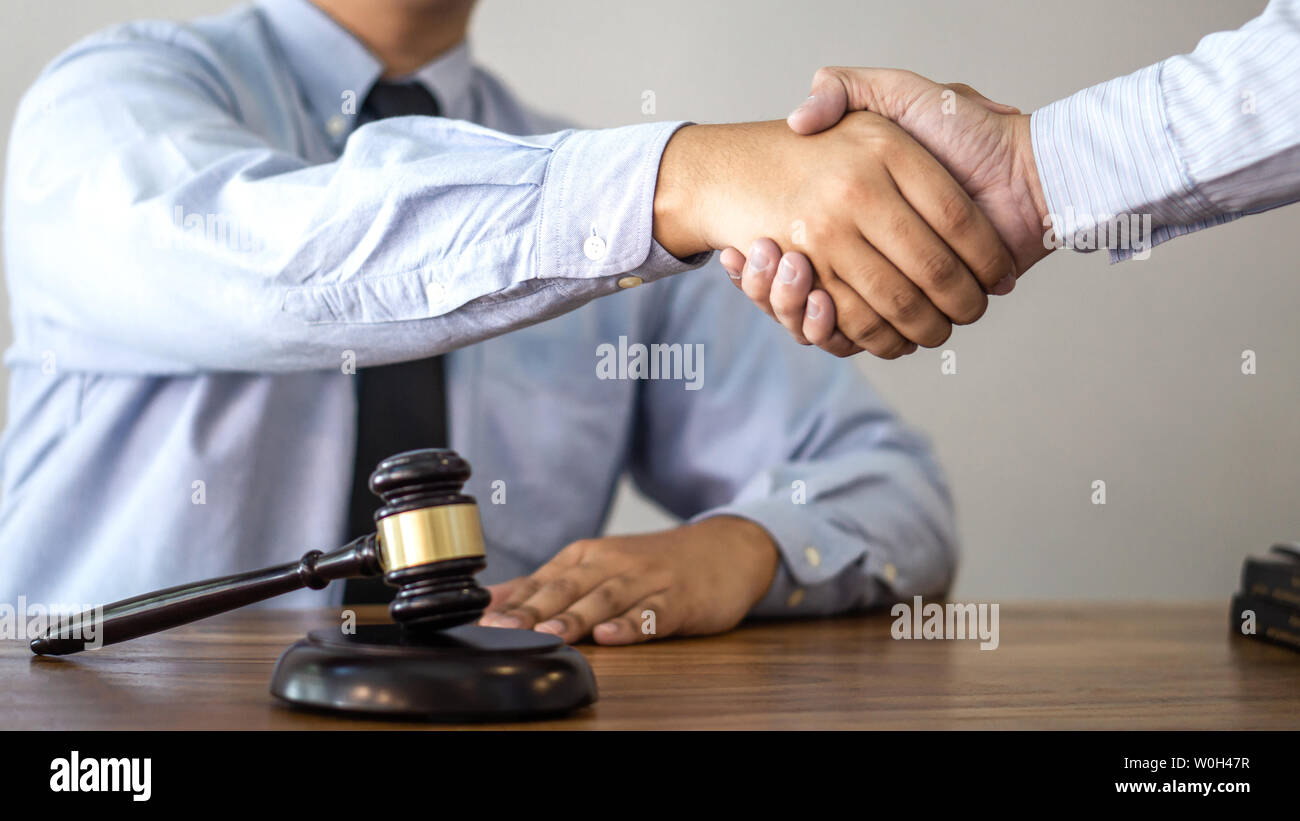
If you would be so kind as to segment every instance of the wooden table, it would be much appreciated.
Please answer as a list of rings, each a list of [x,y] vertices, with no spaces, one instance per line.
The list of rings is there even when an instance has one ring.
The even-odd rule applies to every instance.
[[[889,615],[748,625],[723,637],[658,641],[623,649],[581,645],[598,678],[600,701],[567,719],[511,726],[550,729],[725,729],[1156,728],[1247,729],[1300,728],[1300,653],[1230,636],[1226,601],[1201,604],[1005,604],[1000,608],[1000,648],[981,652],[978,641],[893,641]],[[353,720],[292,710],[268,695],[268,681],[279,653],[308,629],[338,625],[334,612],[259,611],[230,614],[166,633],[63,658],[34,658],[21,641],[0,641],[0,729],[282,729],[415,728],[434,725]]]

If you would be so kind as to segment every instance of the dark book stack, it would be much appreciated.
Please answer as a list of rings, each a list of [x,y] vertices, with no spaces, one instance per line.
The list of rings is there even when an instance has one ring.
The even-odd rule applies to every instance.
[[[1240,591],[1232,598],[1231,615],[1233,631],[1248,637],[1268,641],[1300,652],[1300,543],[1276,544],[1265,557],[1248,557],[1243,564]]]

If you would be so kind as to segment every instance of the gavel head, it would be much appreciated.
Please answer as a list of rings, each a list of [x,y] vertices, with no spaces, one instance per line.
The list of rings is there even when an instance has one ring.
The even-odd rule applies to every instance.
[[[369,478],[370,489],[384,501],[375,515],[379,555],[386,583],[400,588],[389,608],[395,622],[415,631],[439,630],[476,620],[490,601],[490,595],[472,576],[486,566],[481,525],[475,498],[461,492],[470,474],[470,465],[453,450],[427,449],[400,453],[382,461]]]

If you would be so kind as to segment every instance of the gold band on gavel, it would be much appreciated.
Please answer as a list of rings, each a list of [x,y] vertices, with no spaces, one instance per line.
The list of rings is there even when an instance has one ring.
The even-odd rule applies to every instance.
[[[467,503],[415,509],[387,516],[379,520],[377,529],[382,567],[387,572],[449,559],[484,555],[484,544],[477,504]]]

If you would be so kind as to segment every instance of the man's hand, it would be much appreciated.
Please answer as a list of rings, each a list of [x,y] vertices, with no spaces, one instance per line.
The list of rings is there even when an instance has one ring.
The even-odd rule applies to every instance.
[[[1033,158],[1028,116],[1009,106],[994,102],[963,84],[940,85],[911,72],[886,69],[824,68],[815,75],[811,96],[787,118],[792,130],[812,135],[835,124],[847,111],[870,110],[898,123],[941,162],[986,215],[1014,256],[1017,277],[1050,252],[1043,242],[1046,205]],[[792,282],[775,281],[733,247],[724,251],[721,262],[744,292],[769,314],[780,305],[797,340],[824,346],[827,298],[802,280]],[[1008,294],[1015,283],[1013,277],[988,289],[993,294]]]
[[[493,597],[480,625],[531,629],[557,634],[570,643],[590,635],[599,644],[630,644],[670,635],[700,635],[724,632],[735,627],[768,590],[779,565],[778,551],[764,529],[749,520],[720,516],[657,533],[583,540],[570,544],[532,575],[488,587]]]
[[[810,281],[814,275],[834,303],[835,345],[845,354],[859,346],[887,359],[943,343],[951,333],[951,324],[973,322],[986,308],[985,292],[1015,269],[1011,255],[984,214],[940,163],[899,127],[876,114],[848,114],[837,127],[811,137],[801,137],[780,122],[684,127],[673,136],[663,153],[655,199],[655,239],[679,258],[712,248],[749,247],[757,237],[774,237],[774,252],[764,261],[771,276],[787,276],[778,266],[776,250],[801,251],[807,267],[793,273]],[[770,311],[794,330],[793,313]],[[797,305],[801,331],[805,305]]]

